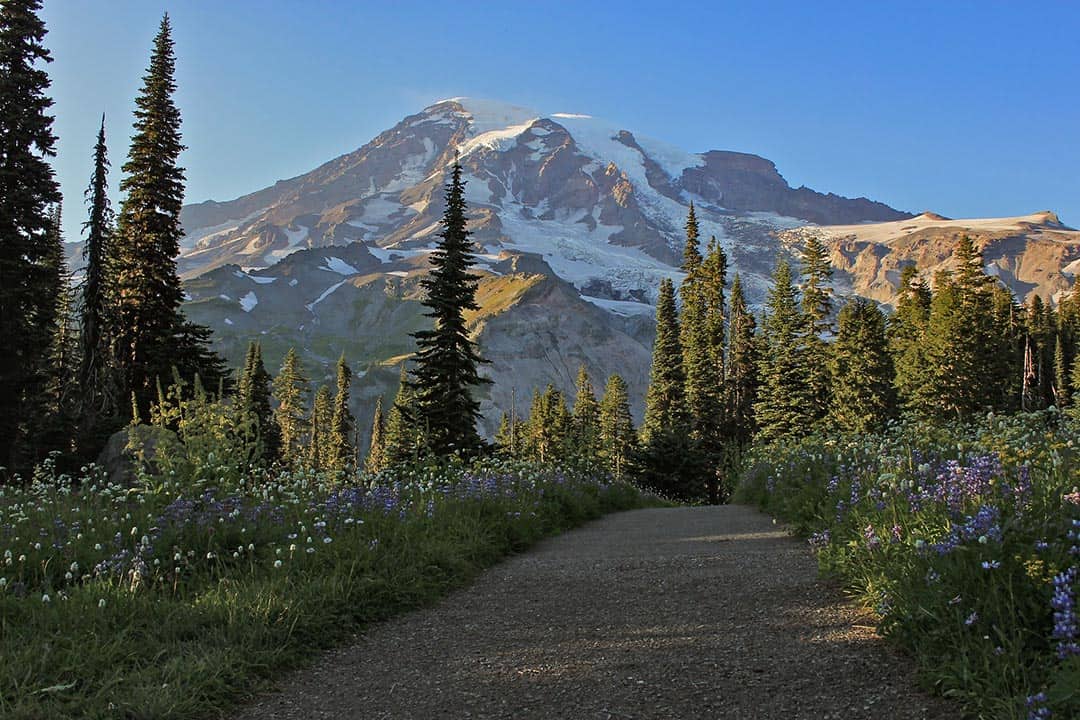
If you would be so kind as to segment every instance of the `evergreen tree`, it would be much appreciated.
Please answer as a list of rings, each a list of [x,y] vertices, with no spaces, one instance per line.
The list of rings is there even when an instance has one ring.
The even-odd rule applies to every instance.
[[[382,407],[382,400],[381,396],[377,398],[373,419],[370,445],[365,464],[365,470],[370,473],[377,473],[387,467],[385,441],[385,426]]]
[[[881,311],[871,303],[863,299],[855,299],[847,303],[840,312],[837,335],[833,347],[833,386],[830,418],[833,426],[841,430],[865,433],[877,431],[894,412],[896,405],[893,384],[893,370],[891,357],[888,352],[885,328],[886,320]]]
[[[732,283],[730,320],[728,330],[726,375],[724,387],[726,426],[726,436],[734,441],[740,447],[748,444],[755,430],[754,409],[758,384],[758,358],[756,333],[756,322],[745,301],[740,278],[737,273]]]
[[[406,371],[403,365],[401,373],[401,379],[395,400],[387,415],[387,422],[385,446],[386,460],[388,464],[401,464],[414,459],[419,450],[421,434],[415,422],[411,422],[410,418],[416,418],[415,393],[406,378]]]
[[[803,280],[801,288],[803,314],[809,326],[805,338],[805,365],[808,375],[812,421],[817,422],[824,418],[829,411],[832,380],[829,373],[830,363],[830,350],[824,339],[824,335],[832,331],[832,290],[829,284],[832,274],[832,268],[825,247],[816,235],[811,235],[804,248],[801,259]]]
[[[701,280],[700,284],[704,294],[705,320],[706,335],[711,354],[716,376],[722,379],[726,373],[726,340],[725,335],[727,318],[726,293],[728,261],[726,253],[713,236],[709,242],[700,272]]]
[[[1054,395],[1054,404],[1060,409],[1067,407],[1070,399],[1068,369],[1062,336],[1060,332],[1056,334],[1054,356],[1054,381],[1053,385]]]
[[[50,226],[48,207],[60,201],[60,192],[47,158],[55,155],[55,137],[52,130],[51,99],[46,95],[50,82],[42,65],[51,61],[50,53],[43,45],[46,29],[38,14],[41,7],[39,0],[5,0],[0,6],[0,146],[0,335],[6,343],[5,352],[0,353],[0,464],[9,471],[24,469],[29,461],[25,446],[28,422],[43,417],[50,345],[59,287],[46,264]]]
[[[906,265],[901,272],[896,309],[888,320],[887,327],[888,345],[895,369],[895,386],[900,402],[905,408],[914,409],[914,398],[917,392],[928,380],[923,342],[929,318],[931,299],[931,292],[928,286],[918,278],[917,268],[913,265]]]
[[[45,403],[41,414],[29,418],[32,428],[28,445],[33,457],[41,457],[52,451],[70,452],[74,450],[75,406],[79,391],[75,381],[78,364],[78,343],[71,273],[67,269],[61,225],[62,206],[57,202],[50,214],[50,229],[47,237],[48,249],[44,263],[50,283],[58,288],[50,320],[49,353],[42,371]]]
[[[600,408],[591,382],[585,367],[580,365],[576,383],[576,393],[573,411],[573,442],[576,453],[585,460],[591,461],[596,458],[600,448],[600,426],[599,422]]]
[[[699,226],[697,221],[693,202],[691,202],[689,208],[687,219],[685,225],[686,242],[684,248],[684,252],[682,269],[685,274],[691,274],[701,266],[703,260],[699,244]]]
[[[278,403],[274,413],[275,421],[280,434],[280,456],[284,466],[295,468],[300,466],[303,453],[303,438],[308,427],[305,409],[308,390],[308,379],[303,375],[299,360],[294,348],[290,348],[273,383],[274,395]]]
[[[352,442],[355,426],[355,422],[349,407],[351,381],[352,373],[346,362],[343,353],[337,364],[337,387],[334,399],[328,441],[328,470],[337,474],[349,474],[355,470],[355,449]]]
[[[245,363],[238,385],[235,403],[239,412],[253,421],[259,435],[260,447],[259,459],[267,466],[276,462],[281,458],[281,435],[271,403],[271,390],[272,380],[265,368],[261,351],[261,344],[253,341],[249,345]]]
[[[605,461],[610,472],[616,477],[622,477],[628,470],[631,458],[636,445],[636,436],[630,411],[627,386],[619,375],[613,374],[608,379],[600,406],[600,456]]]
[[[807,367],[806,335],[811,325],[800,310],[798,295],[794,285],[790,266],[784,261],[780,261],[774,274],[773,285],[767,297],[762,339],[762,350],[759,361],[760,383],[754,408],[759,437],[766,441],[803,435],[812,427],[818,409],[814,405],[814,392]]]
[[[480,309],[475,299],[478,276],[469,272],[475,263],[465,213],[464,185],[461,164],[455,159],[447,189],[446,209],[442,221],[443,228],[435,251],[430,255],[431,273],[420,282],[427,294],[423,303],[430,311],[424,314],[436,321],[433,329],[414,333],[418,348],[412,384],[416,390],[417,417],[428,449],[438,455],[460,452],[468,455],[477,452],[483,443],[475,427],[479,414],[479,403],[471,394],[471,388],[491,382],[478,374],[478,365],[484,362],[468,335],[463,312]]]
[[[175,89],[175,59],[168,15],[163,16],[142,88],[136,100],[134,133],[120,188],[126,195],[118,217],[118,230],[113,244],[116,267],[117,316],[117,358],[126,388],[135,394],[141,409],[149,403],[157,377],[168,377],[179,360],[195,363],[215,357],[206,349],[206,330],[185,321],[181,313],[183,293],[175,262],[183,232],[179,222],[184,190],[184,170],[176,164],[181,150],[180,113],[173,100]],[[221,368],[219,363],[210,362],[216,367],[195,368],[205,384]]]
[[[324,385],[318,388],[314,397],[310,418],[310,429],[307,462],[309,468],[319,472],[324,472],[330,469],[331,458],[330,437],[331,439],[332,400],[329,388]]]
[[[923,346],[923,352],[926,375],[922,384],[914,388],[907,404],[923,417],[944,419],[953,418],[963,419],[996,405],[999,394],[995,384],[995,354],[1000,349],[998,339],[994,333],[992,280],[984,273],[981,258],[970,238],[964,236],[959,240],[955,251],[956,269],[954,273],[941,272],[936,280]]]
[[[507,413],[503,412],[500,419],[500,424],[495,437],[495,443],[500,453],[509,457],[517,457],[520,453],[520,432],[519,423],[514,422]]]
[[[674,296],[674,286],[670,279],[666,278],[661,281],[657,303],[656,334],[653,351],[649,386],[646,396],[646,407],[642,438],[644,443],[649,443],[653,437],[662,431],[683,432],[685,427],[685,377],[683,367],[683,355],[679,337],[680,331]]]
[[[526,427],[525,438],[530,456],[538,462],[545,463],[564,458],[571,449],[571,418],[562,393],[549,383],[544,393],[534,390],[532,405]]]
[[[991,288],[991,345],[983,350],[989,360],[991,373],[988,401],[991,406],[998,410],[1013,411],[1019,408],[1023,375],[1024,350],[1026,335],[1022,320],[1023,313],[1009,289],[998,283]]]
[[[111,290],[112,270],[109,265],[113,232],[113,215],[108,194],[108,174],[109,168],[105,132],[105,119],[103,115],[93,154],[94,171],[85,195],[90,215],[83,225],[85,273],[79,310],[80,322],[80,363],[77,376],[81,392],[81,430],[87,444],[96,446],[115,424],[115,417],[119,411],[119,387],[116,381],[111,332],[116,324],[112,315],[114,298]]]

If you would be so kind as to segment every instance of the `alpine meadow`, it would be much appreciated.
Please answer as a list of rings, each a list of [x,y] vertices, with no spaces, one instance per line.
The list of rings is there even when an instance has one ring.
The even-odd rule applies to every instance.
[[[92,7],[67,0],[0,0],[0,488],[0,718],[60,718],[867,718],[1036,720],[1080,718],[1080,231],[1026,202],[1075,201],[1080,101],[1061,68],[1076,67],[1080,13],[1069,7],[938,8],[923,35],[898,29],[899,3],[862,8],[685,4],[681,8],[557,7],[535,19],[522,9],[358,4],[295,5],[123,2]],[[1062,91],[1052,114],[1029,112],[1045,98],[1023,85],[1027,66],[969,38],[1053,14],[1053,43],[1030,64]],[[709,141],[765,147],[797,176],[972,214],[963,219],[790,184],[771,159],[731,149],[689,153],[679,145]],[[673,138],[670,143],[581,112],[551,112],[473,95],[436,99],[439,89],[593,105]],[[898,85],[941,94],[931,116],[897,108]],[[1017,91],[1002,113],[981,112],[1005,86]],[[719,47],[696,36],[731,27]],[[1055,151],[1029,141],[1035,135],[1061,138]]]

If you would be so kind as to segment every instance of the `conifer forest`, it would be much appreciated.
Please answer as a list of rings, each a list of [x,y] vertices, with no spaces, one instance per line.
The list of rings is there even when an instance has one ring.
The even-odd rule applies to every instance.
[[[251,333],[242,366],[231,368],[212,329],[188,318],[180,269],[186,178],[180,155],[200,138],[184,132],[175,65],[184,55],[167,14],[153,36],[130,122],[87,109],[86,123],[97,129],[84,196],[63,198],[51,164],[57,151],[50,93],[50,50],[40,0],[0,2],[0,383],[0,718],[221,717],[277,677],[351,638],[366,625],[434,602],[508,555],[608,513],[647,508],[744,504],[765,512],[810,546],[820,571],[872,612],[879,634],[913,661],[920,685],[980,718],[1080,718],[1080,284],[1054,297],[1019,298],[987,268],[982,241],[958,234],[942,271],[907,262],[895,279],[895,302],[887,305],[851,292],[839,280],[829,239],[813,235],[778,252],[761,303],[722,241],[705,230],[701,201],[682,217],[678,270],[655,282],[650,374],[642,397],[628,373],[600,376],[582,361],[572,386],[519,387],[490,438],[481,428],[482,399],[494,398],[487,349],[475,327],[483,258],[464,153],[451,155],[436,193],[442,217],[420,281],[424,324],[412,333],[395,392],[373,397],[374,414],[354,415],[370,363],[334,347],[335,365],[323,366],[298,345],[264,362],[267,334]],[[78,238],[65,238],[61,212],[85,207]],[[81,261],[71,268],[66,241],[81,240]]]

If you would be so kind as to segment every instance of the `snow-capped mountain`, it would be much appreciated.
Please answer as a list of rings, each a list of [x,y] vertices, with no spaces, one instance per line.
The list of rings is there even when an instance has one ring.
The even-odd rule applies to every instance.
[[[910,216],[879,203],[790,188],[770,161],[751,155],[722,151],[693,154],[586,115],[565,113],[546,114],[509,104],[459,97],[437,103],[404,120],[363,147],[302,175],[230,202],[187,205],[182,218],[187,233],[179,264],[187,278],[226,263],[265,268],[299,248],[341,245],[360,240],[377,248],[422,253],[437,232],[448,165],[458,152],[466,172],[467,192],[476,240],[491,257],[503,252],[537,254],[586,297],[617,301],[650,300],[661,277],[676,275],[688,205],[695,202],[703,238],[717,237],[757,300],[775,261],[777,232],[813,223],[830,224],[899,220]]]
[[[330,368],[343,351],[358,374],[353,408],[365,430],[377,395],[390,402],[401,363],[414,350],[410,334],[426,326],[419,285],[444,207],[444,186],[456,153],[464,167],[471,228],[478,246],[479,309],[466,319],[490,364],[481,370],[497,382],[481,391],[485,432],[494,433],[501,412],[527,412],[529,394],[549,383],[571,393],[578,366],[584,363],[598,389],[616,371],[628,382],[634,414],[641,419],[652,344],[652,303],[661,277],[677,278],[689,203],[694,202],[703,238],[717,237],[754,304],[762,301],[779,253],[796,253],[809,234],[819,234],[830,246],[838,289],[890,303],[901,265],[915,260],[928,276],[946,266],[958,233],[972,234],[994,272],[1022,298],[1036,291],[1047,297],[1060,292],[1080,265],[1080,236],[1049,214],[995,220],[951,221],[929,213],[916,217],[864,198],[852,199],[789,186],[769,160],[728,150],[693,154],[586,115],[539,112],[503,103],[455,97],[406,118],[364,146],[300,176],[228,202],[186,205],[181,218],[187,233],[179,262],[189,296],[186,313],[214,330],[216,344],[236,366],[249,339],[261,338],[268,366],[275,367],[290,346],[299,349],[316,383],[331,382]]]

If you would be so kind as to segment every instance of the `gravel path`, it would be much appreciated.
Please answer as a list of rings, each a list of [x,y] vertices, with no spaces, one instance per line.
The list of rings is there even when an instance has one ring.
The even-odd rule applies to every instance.
[[[884,647],[871,628],[872,619],[843,601],[837,590],[817,581],[816,566],[804,543],[790,538],[759,512],[740,506],[640,510],[612,515],[548,541],[491,569],[470,586],[433,607],[369,627],[352,645],[327,654],[317,665],[288,677],[279,692],[263,696],[237,716],[240,720],[289,719],[477,718],[554,719],[844,718],[958,718],[957,708],[914,687],[910,662]]]

